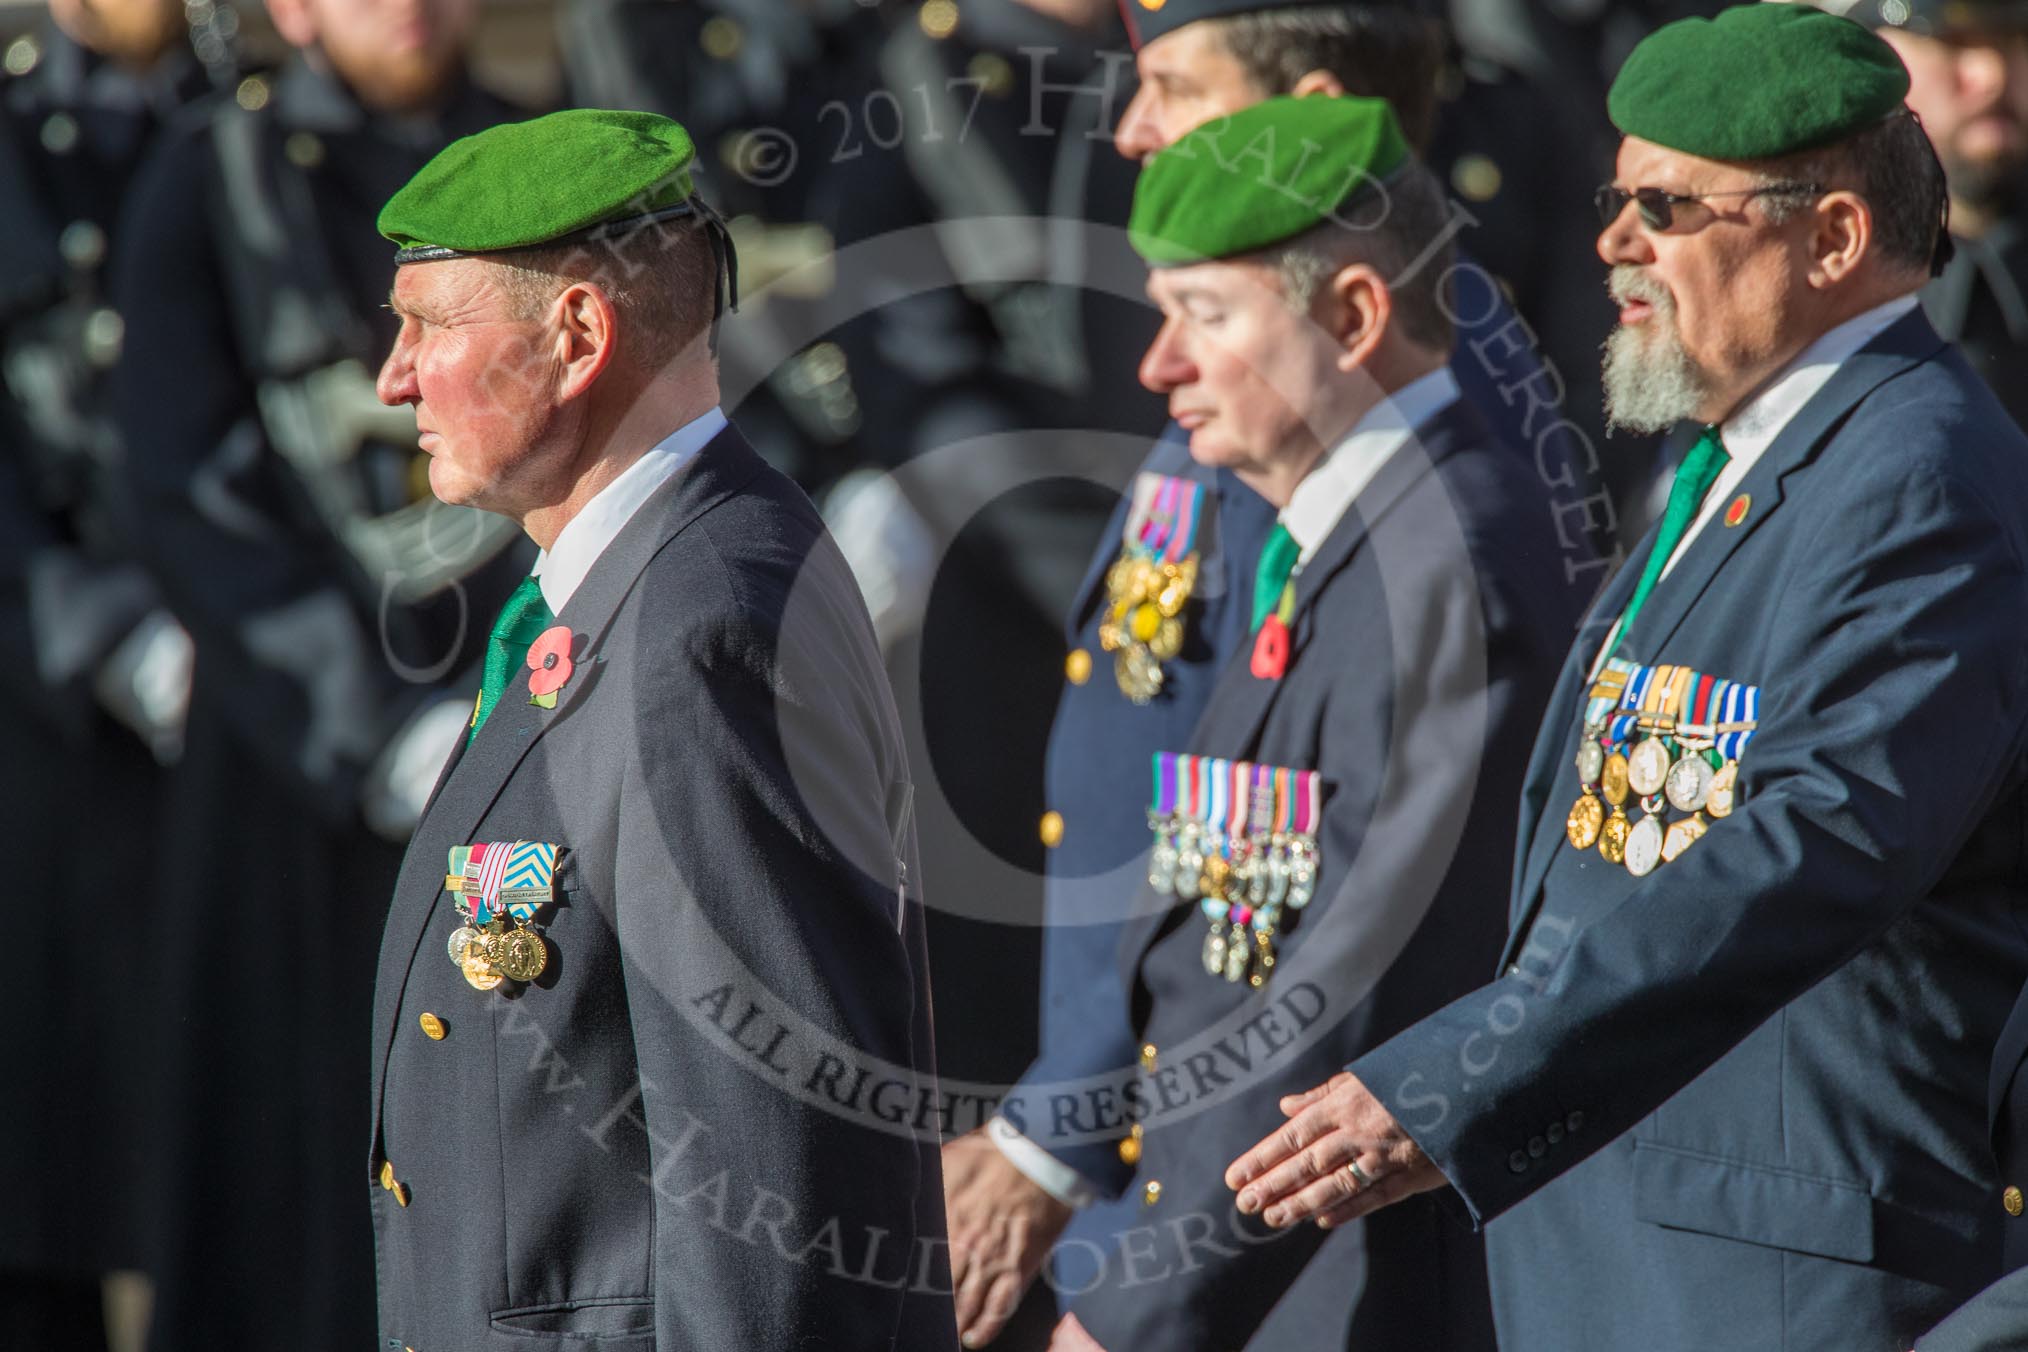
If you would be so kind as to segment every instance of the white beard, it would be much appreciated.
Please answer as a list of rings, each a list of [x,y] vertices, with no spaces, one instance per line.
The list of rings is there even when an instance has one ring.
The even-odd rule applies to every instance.
[[[1607,421],[1610,428],[1642,433],[1659,432],[1696,415],[1708,392],[1708,382],[1684,349],[1676,325],[1676,310],[1668,291],[1630,271],[1615,271],[1607,287],[1615,300],[1643,299],[1654,307],[1649,319],[1638,328],[1622,326],[1614,330],[1604,344],[1603,381]]]

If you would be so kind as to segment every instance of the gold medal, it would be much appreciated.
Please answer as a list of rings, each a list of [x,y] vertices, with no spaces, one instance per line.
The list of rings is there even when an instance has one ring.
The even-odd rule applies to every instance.
[[[1205,862],[1200,883],[1201,896],[1218,900],[1232,900],[1227,891],[1232,878],[1232,867],[1222,855],[1211,854]]]
[[[1598,839],[1605,816],[1604,806],[1588,787],[1572,806],[1567,817],[1566,828],[1567,838],[1573,847],[1580,850],[1589,849]]]
[[[474,988],[481,991],[489,991],[500,985],[503,979],[502,975],[480,951],[482,945],[476,943],[468,948],[460,966],[466,981]]]
[[[1708,830],[1708,824],[1700,813],[1673,822],[1667,829],[1662,848],[1662,861],[1673,862]]]
[[[503,976],[519,982],[533,981],[541,975],[547,964],[547,954],[545,941],[531,929],[517,928],[500,937],[494,944],[493,964]]]
[[[1629,765],[1625,756],[1616,751],[1606,758],[1601,775],[1602,790],[1605,800],[1615,808],[1620,807],[1627,799],[1629,788]]]
[[[1713,819],[1722,819],[1734,811],[1737,788],[1738,761],[1728,761],[1713,777],[1707,793],[1705,809]]]
[[[1610,817],[1602,826],[1598,842],[1599,852],[1607,862],[1617,865],[1625,862],[1627,844],[1633,825],[1616,805]]]

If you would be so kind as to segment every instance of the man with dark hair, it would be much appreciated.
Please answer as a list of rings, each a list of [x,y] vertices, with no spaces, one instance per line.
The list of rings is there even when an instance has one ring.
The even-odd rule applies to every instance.
[[[682,127],[656,114],[576,110],[484,132],[452,144],[390,199],[378,220],[399,264],[389,304],[402,325],[377,381],[381,400],[413,409],[435,496],[513,519],[543,551],[493,624],[481,694],[409,849],[385,924],[373,1018],[371,1182],[384,1346],[452,1349],[536,1342],[653,1350],[834,1348],[934,1352],[956,1343],[944,1262],[937,1138],[917,1108],[937,1098],[908,766],[864,603],[811,503],[747,445],[720,410],[715,321],[732,299],[729,236],[693,187],[694,148]]]
[[[1139,1223],[1113,1236],[1101,1277],[1075,1294],[1054,1346],[1164,1352],[1241,1346],[1483,1352],[1492,1345],[1479,1243],[1428,1203],[1364,1228],[1282,1237],[1233,1215],[1221,1176],[1228,1154],[1274,1119],[1273,1101],[1471,986],[1472,962],[1496,947],[1501,916],[1485,901],[1505,869],[1522,754],[1580,599],[1563,579],[1553,525],[1529,507],[1535,481],[1521,458],[1497,443],[1445,364],[1453,334],[1439,294],[1414,284],[1401,259],[1431,250],[1425,228],[1444,211],[1440,188],[1409,154],[1384,102],[1367,98],[1270,99],[1188,134],[1144,167],[1129,231],[1165,320],[1140,369],[1188,433],[1192,460],[1228,470],[1278,511],[1251,587],[1252,654],[1228,666],[1188,742],[1156,754],[1149,817],[1156,844],[1119,953],[1132,1039],[1155,1050],[1117,1089],[1141,1170]],[[1449,249],[1439,245],[1425,262],[1440,272]]]
[[[1500,1340],[1514,1347],[1692,1352],[1713,1345],[1899,1350],[1995,1274],[2003,1210],[1985,1132],[1990,1052],[2028,973],[2020,821],[2028,795],[2028,440],[1918,310],[1916,296],[1944,252],[1942,167],[1914,168],[1908,73],[1889,46],[1857,24],[1802,5],[1751,4],[1660,28],[1628,57],[1608,100],[1623,139],[1597,242],[1621,316],[1605,367],[1611,417],[1639,428],[1702,422],[1661,521],[1600,599],[1567,659],[1527,773],[1502,975],[1279,1106],[1288,1119],[1228,1170],[1240,1210],[1282,1229],[1311,1218],[1330,1229],[1425,1191],[1483,1225]],[[1874,155],[1911,170],[1874,180]]]

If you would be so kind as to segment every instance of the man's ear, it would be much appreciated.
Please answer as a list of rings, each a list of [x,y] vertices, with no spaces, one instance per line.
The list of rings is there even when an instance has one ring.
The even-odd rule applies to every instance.
[[[559,399],[568,400],[585,394],[616,357],[619,334],[618,316],[609,298],[594,283],[574,282],[557,297],[553,311],[561,322],[556,341],[560,370]]]
[[[1870,205],[1855,193],[1840,190],[1827,193],[1819,199],[1810,217],[1813,227],[1809,244],[1811,264],[1807,278],[1814,286],[1834,285],[1850,275],[1868,255],[1877,249]]]
[[[1331,304],[1323,320],[1341,350],[1336,365],[1348,373],[1366,364],[1383,340],[1392,319],[1392,295],[1382,275],[1367,263],[1351,263],[1340,269],[1327,284]]]
[[[293,48],[305,48],[314,44],[318,36],[315,23],[304,0],[267,0],[267,9],[278,35]]]
[[[1289,92],[1291,96],[1302,97],[1314,94],[1321,94],[1333,97],[1340,97],[1346,94],[1345,86],[1333,72],[1321,68],[1308,71],[1296,82]]]

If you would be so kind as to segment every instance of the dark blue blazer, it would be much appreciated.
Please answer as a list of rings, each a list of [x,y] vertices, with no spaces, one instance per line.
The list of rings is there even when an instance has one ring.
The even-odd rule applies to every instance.
[[[1387,461],[1298,576],[1290,667],[1280,679],[1257,678],[1245,660],[1228,663],[1187,751],[1322,772],[1325,796],[1318,895],[1285,930],[1278,968],[1260,991],[1207,976],[1200,963],[1206,925],[1198,906],[1140,891],[1142,913],[1128,923],[1119,954],[1133,1041],[1156,1049],[1126,1112],[1144,1123],[1140,1227],[1112,1237],[1113,1257],[1101,1282],[1072,1307],[1106,1347],[1140,1352],[1237,1345],[1425,1349],[1490,1347],[1480,1253],[1469,1232],[1423,1202],[1329,1237],[1335,1260],[1308,1264],[1325,1235],[1313,1229],[1270,1242],[1234,1210],[1223,1167],[1281,1120],[1276,1104],[1467,988],[1497,950],[1505,921],[1499,904],[1523,759],[1582,595],[1564,576],[1538,484],[1509,449],[1494,443],[1475,409],[1461,400],[1437,415]],[[1309,1264],[1313,1281],[1285,1297]]]
[[[1594,608],[1569,655],[1528,771],[1503,975],[1350,1065],[1444,1170],[1465,1210],[1491,1227],[1487,1249],[1502,1342],[1518,1348],[1707,1349],[1716,1330],[1737,1347],[1902,1348],[1996,1274],[2001,1212],[1986,1132],[1989,1054],[2028,971],[2022,932],[2028,666],[2028,443],[1961,359],[1914,313],[1848,360],[1785,428],[1741,482],[1743,521],[1710,523],[1653,593],[1621,651],[1636,661],[1678,663],[1761,687],[1760,728],[1743,761],[1744,802],[1685,854],[1644,879],[1564,843],[1586,670],[1640,570],[1623,569]]]
[[[575,665],[552,710],[531,706],[525,671],[517,672],[487,723],[453,758],[415,834],[387,917],[373,1007],[373,1143],[362,1182],[372,1190],[383,1346],[429,1352],[718,1352],[722,1349],[953,1350],[922,909],[915,893],[912,797],[896,718],[859,591],[807,498],[728,429],[646,502],[601,556],[557,618],[577,636]],[[529,985],[474,991],[446,955],[455,921],[443,878],[452,845],[523,839],[560,845],[547,971]]]
[[[2028,1352],[2028,1216],[2016,1215],[2002,1201],[2000,1222],[2003,1232],[2003,1266],[2008,1274],[1968,1302],[1917,1343],[1917,1352]],[[2028,1058],[2028,992],[2023,993],[2001,1034],[1993,1062],[1989,1084],[1989,1108],[1992,1143],[2002,1185],[2021,1190],[2028,1177],[2028,1076],[2021,1073]]]

